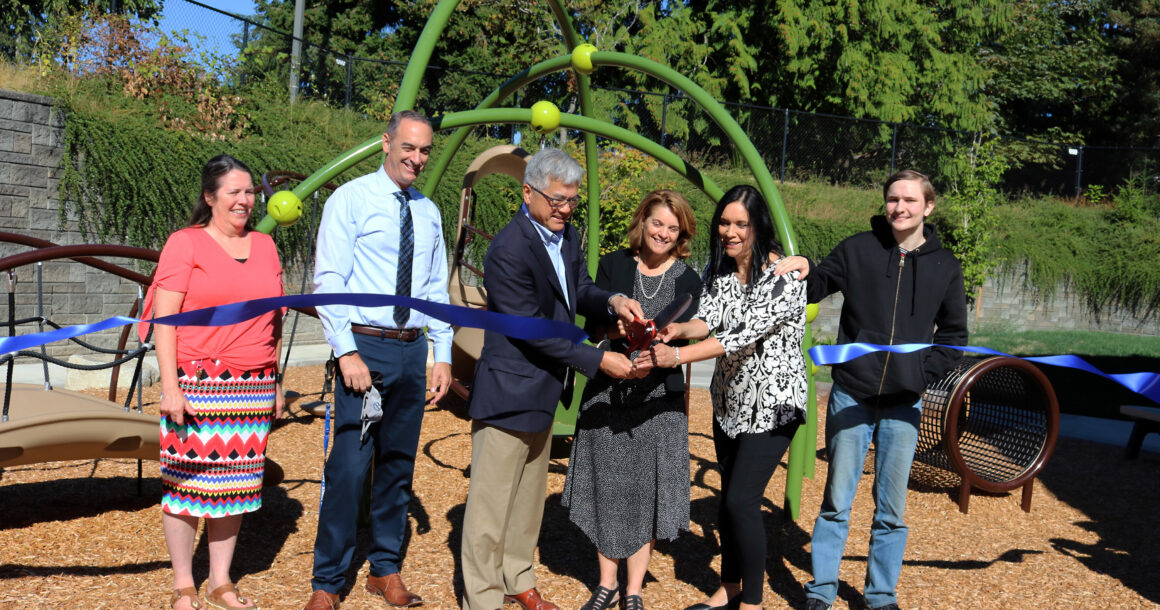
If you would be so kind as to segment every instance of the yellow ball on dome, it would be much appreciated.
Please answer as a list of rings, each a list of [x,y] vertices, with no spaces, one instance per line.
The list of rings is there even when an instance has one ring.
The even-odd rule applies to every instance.
[[[571,63],[574,70],[578,73],[587,75],[592,73],[595,69],[591,55],[598,50],[593,44],[585,43],[574,48],[571,55]]]
[[[807,304],[806,311],[806,319],[808,323],[812,323],[816,318],[819,312],[820,308],[817,303]]]
[[[301,200],[291,191],[279,191],[270,197],[267,203],[267,213],[281,226],[288,226],[294,224],[301,216],[303,212],[303,208]]]
[[[546,135],[558,128],[560,124],[561,114],[560,110],[553,102],[542,100],[532,105],[531,110],[532,114],[531,121],[531,125],[534,130],[542,135]]]

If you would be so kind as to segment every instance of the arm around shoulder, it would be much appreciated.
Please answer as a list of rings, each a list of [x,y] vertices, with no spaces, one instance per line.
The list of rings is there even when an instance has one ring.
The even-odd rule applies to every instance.
[[[844,290],[848,277],[849,270],[848,261],[848,247],[852,238],[848,238],[837,245],[827,256],[817,263],[807,260],[809,264],[806,279],[807,302],[816,303],[830,295]]]

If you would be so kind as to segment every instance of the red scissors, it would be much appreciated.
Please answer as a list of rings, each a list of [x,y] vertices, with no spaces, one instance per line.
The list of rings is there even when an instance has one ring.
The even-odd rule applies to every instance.
[[[660,330],[665,328],[688,309],[692,301],[692,295],[685,293],[676,298],[653,319],[643,320],[636,318],[628,325],[626,336],[628,343],[628,353],[647,348],[651,345]]]

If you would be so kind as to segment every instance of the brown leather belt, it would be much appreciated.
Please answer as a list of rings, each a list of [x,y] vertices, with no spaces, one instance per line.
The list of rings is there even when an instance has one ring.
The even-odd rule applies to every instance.
[[[384,339],[394,339],[406,342],[410,342],[414,341],[423,335],[423,330],[418,328],[396,329],[357,324],[351,323],[351,330],[353,333],[377,337]]]

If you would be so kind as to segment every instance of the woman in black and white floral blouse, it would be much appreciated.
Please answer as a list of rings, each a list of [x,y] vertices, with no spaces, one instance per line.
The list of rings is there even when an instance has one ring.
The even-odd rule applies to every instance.
[[[722,552],[720,588],[706,601],[687,609],[761,608],[766,542],[760,506],[766,487],[800,423],[804,421],[808,388],[802,351],[806,305],[805,284],[797,281],[796,272],[774,277],[773,264],[781,259],[768,206],[756,188],[742,185],[730,189],[719,202],[710,226],[716,231],[710,241],[711,260],[704,275],[705,285],[696,317],[688,322],[670,325],[659,334],[664,343],[679,339],[706,339],[683,348],[660,344],[638,356],[638,361],[666,367],[717,357],[711,388],[714,411],[714,442],[722,478],[719,524]]]

